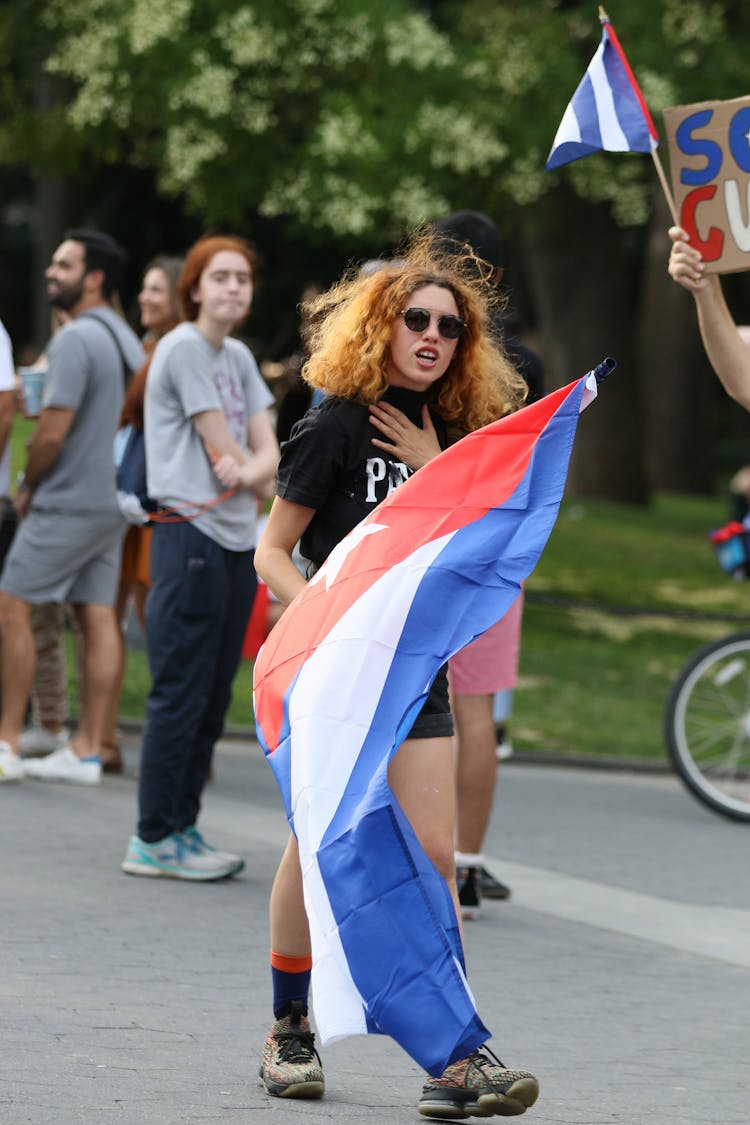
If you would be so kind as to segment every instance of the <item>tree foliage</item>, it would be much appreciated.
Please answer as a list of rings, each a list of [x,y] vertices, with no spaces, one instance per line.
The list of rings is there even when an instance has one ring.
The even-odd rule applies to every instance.
[[[493,214],[522,250],[534,317],[552,387],[614,351],[622,365],[591,424],[583,423],[574,455],[573,477],[577,490],[642,502],[652,486],[702,488],[709,463],[692,452],[710,442],[711,410],[700,408],[699,427],[687,414],[706,382],[690,299],[666,280],[666,225],[652,162],[643,155],[600,154],[548,174],[543,168],[560,119],[601,38],[595,4],[579,0],[377,0],[18,0],[5,0],[0,18],[0,164],[26,163],[47,175],[127,167],[190,210],[200,224],[230,223],[254,233],[265,224],[279,243],[323,244],[358,256],[395,244],[409,227],[456,208],[471,207]],[[658,126],[663,107],[747,93],[746,45],[750,37],[750,6],[734,0],[632,0],[609,12]],[[678,439],[666,461],[660,436],[666,421]],[[661,377],[665,364],[677,368],[675,379]]]
[[[106,160],[157,168],[162,190],[184,197],[207,220],[239,221],[249,211],[293,217],[298,226],[339,237],[401,231],[470,197],[490,211],[499,199],[523,206],[540,200],[566,176],[581,197],[611,202],[620,223],[646,222],[654,171],[643,157],[592,157],[552,176],[544,172],[546,155],[564,109],[599,40],[594,4],[553,0],[520,6],[511,0],[447,0],[429,4],[397,0],[239,0],[45,0],[42,24],[50,44],[46,69],[71,84],[66,119],[69,134]],[[685,0],[631,0],[612,16],[653,112],[680,101],[742,93],[745,80],[745,44],[750,21],[744,5]]]

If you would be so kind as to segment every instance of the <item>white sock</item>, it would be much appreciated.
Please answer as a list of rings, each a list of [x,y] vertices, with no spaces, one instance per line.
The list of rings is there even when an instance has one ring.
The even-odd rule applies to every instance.
[[[456,850],[454,855],[456,866],[461,867],[480,867],[484,865],[484,857],[482,853],[466,853]]]

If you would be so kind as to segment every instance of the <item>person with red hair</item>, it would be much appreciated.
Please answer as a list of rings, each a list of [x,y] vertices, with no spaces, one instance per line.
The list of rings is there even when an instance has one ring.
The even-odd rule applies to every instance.
[[[186,320],[160,339],[154,351],[146,387],[144,416],[148,493],[158,505],[151,547],[151,587],[146,604],[146,638],[152,686],[148,701],[140,764],[138,832],[130,841],[121,869],[130,874],[210,881],[236,874],[245,865],[239,857],[218,851],[206,843],[196,824],[215,743],[221,733],[257,584],[253,563],[258,497],[270,494],[280,456],[269,409],[274,401],[248,348],[230,334],[248,315],[253,294],[254,254],[247,242],[235,236],[209,236],[198,241],[187,253],[177,287]]]
[[[319,568],[339,542],[395,489],[454,440],[519,407],[526,386],[488,331],[488,304],[493,292],[477,275],[477,257],[444,249],[429,232],[418,233],[398,258],[352,274],[308,305],[310,355],[302,376],[325,396],[294,428],[283,448],[276,496],[256,554],[256,569],[284,606],[291,602],[306,582],[292,556],[298,540],[310,574]],[[270,926],[274,1020],[262,1050],[260,1078],[266,1092],[277,1097],[314,1098],[324,1094],[324,1075],[307,1014],[312,956],[297,842],[291,835],[271,891]],[[455,785],[447,666],[437,673],[421,711],[388,766],[388,782],[427,855],[445,880],[460,928],[454,849]],[[535,1102],[539,1085],[531,1073],[508,1069],[483,1046],[425,1083],[418,1108],[422,1116],[447,1118],[519,1114]]]

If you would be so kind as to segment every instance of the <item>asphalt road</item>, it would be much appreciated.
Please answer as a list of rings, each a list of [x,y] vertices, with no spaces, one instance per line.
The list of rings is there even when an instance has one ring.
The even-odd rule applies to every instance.
[[[388,1040],[348,1039],[323,1049],[328,1091],[323,1102],[294,1102],[267,1098],[256,1082],[258,1052],[270,1020],[267,921],[268,891],[287,830],[274,781],[255,743],[222,743],[200,823],[212,842],[247,856],[244,875],[225,884],[200,885],[126,877],[118,869],[135,817],[136,741],[128,749],[128,774],[93,789],[28,782],[0,787],[0,837],[4,859],[0,875],[0,1121],[4,1125],[243,1123],[414,1123],[422,1077],[416,1065]],[[750,825],[737,825],[701,808],[672,778],[523,765],[504,766],[487,847],[490,866],[515,892],[507,903],[487,903],[480,919],[465,926],[469,974],[481,1015],[494,1032],[492,1045],[508,1065],[531,1069],[541,1080],[541,1099],[523,1120],[542,1125],[744,1125],[750,1123]]]

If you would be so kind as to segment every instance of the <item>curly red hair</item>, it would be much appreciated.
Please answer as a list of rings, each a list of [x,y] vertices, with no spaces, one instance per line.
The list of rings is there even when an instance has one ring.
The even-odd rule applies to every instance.
[[[330,290],[306,303],[303,309],[310,319],[306,337],[310,353],[302,375],[309,384],[331,394],[369,404],[379,401],[387,387],[386,371],[393,321],[408,304],[416,288],[434,284],[451,292],[466,326],[448,369],[433,387],[433,406],[448,425],[465,434],[519,408],[527,393],[526,385],[490,332],[489,311],[498,298],[485,269],[476,257],[463,250],[457,253],[429,231],[418,231],[399,256],[371,272],[351,271]]]

